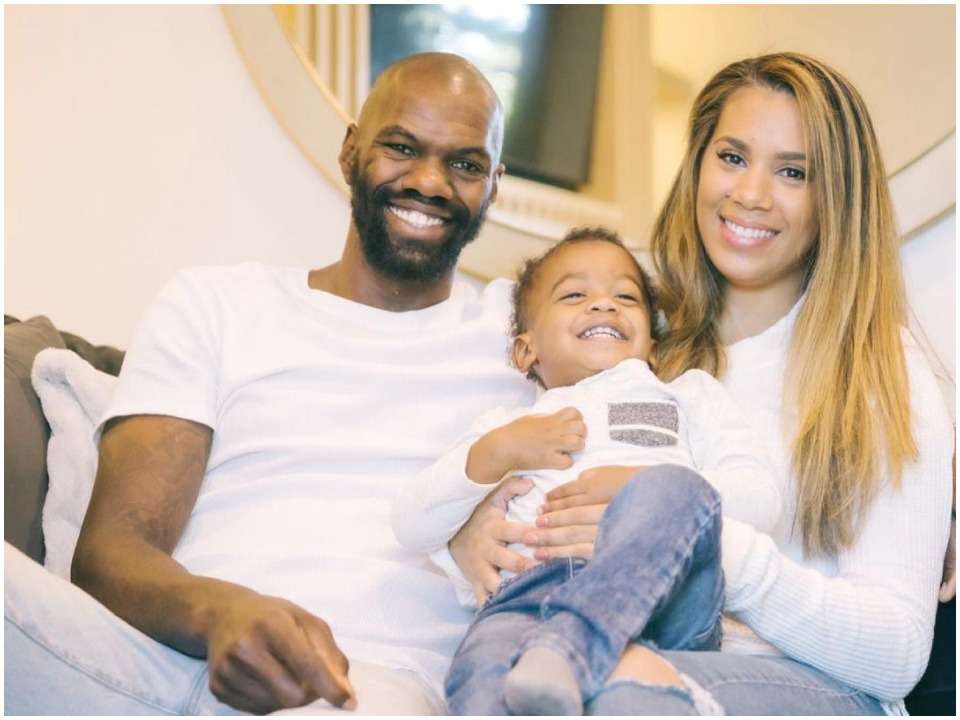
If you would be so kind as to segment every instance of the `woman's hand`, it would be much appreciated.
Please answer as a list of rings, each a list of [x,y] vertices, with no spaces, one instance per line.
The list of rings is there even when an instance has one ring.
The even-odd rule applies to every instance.
[[[631,478],[646,467],[640,466],[604,466],[586,470],[575,480],[560,486],[549,492],[537,518],[537,529],[524,535],[523,542],[527,545],[536,547],[535,558],[540,561],[554,558],[569,557],[591,558],[599,522],[608,503]]]
[[[524,535],[532,529],[528,525],[509,522],[505,519],[508,500],[516,496],[526,494],[533,486],[532,481],[521,477],[513,477],[503,482],[478,505],[467,522],[449,542],[449,549],[453,558],[472,586],[479,606],[498,588],[501,581],[500,570],[505,569],[519,573],[536,563],[531,559],[507,549],[507,543],[520,542]]]

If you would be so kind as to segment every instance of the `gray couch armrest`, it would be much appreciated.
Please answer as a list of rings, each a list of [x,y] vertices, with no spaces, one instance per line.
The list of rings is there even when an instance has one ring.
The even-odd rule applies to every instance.
[[[30,373],[35,355],[45,348],[65,348],[65,342],[47,317],[39,316],[24,322],[12,322],[5,325],[4,351],[5,355],[4,422],[4,538],[10,543],[41,564],[44,558],[44,545],[41,527],[41,512],[48,484],[46,453],[50,431],[30,379]]]

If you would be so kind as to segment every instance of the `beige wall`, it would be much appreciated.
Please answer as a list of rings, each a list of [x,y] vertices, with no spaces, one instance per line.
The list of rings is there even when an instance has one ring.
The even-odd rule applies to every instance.
[[[804,52],[827,61],[849,77],[863,95],[870,108],[889,172],[898,170],[950,133],[955,126],[955,10],[954,6],[904,5],[654,5],[643,8],[608,6],[608,24],[616,22],[616,31],[606,30],[594,139],[593,176],[584,192],[596,198],[624,203],[625,187],[639,189],[641,199],[632,210],[631,232],[646,234],[654,213],[666,194],[682,156],[687,117],[694,96],[708,79],[725,64],[752,55],[785,50]],[[652,119],[635,127],[651,136],[638,144],[650,149],[647,167],[638,162],[633,151],[617,138],[615,109],[633,116],[643,113],[642,102],[653,108]],[[624,65],[650,64],[654,92],[617,95],[613,79]],[[625,35],[623,17],[633,17],[632,36]]]
[[[255,88],[217,8],[206,6],[131,7],[115,6],[5,8],[5,311],[18,315],[48,313],[56,323],[102,342],[126,344],[147,302],[175,270],[188,265],[260,259],[299,266],[322,265],[338,256],[348,219],[346,201],[315,170],[285,134]],[[689,97],[723,61],[778,47],[774,36],[808,43],[799,49],[822,55],[850,74],[872,105],[892,168],[939,137],[954,124],[953,7],[683,8],[619,8],[618,47],[605,50],[622,71],[636,54],[658,58],[654,141],[625,153],[620,139],[641,121],[650,121],[637,94],[616,106],[629,108],[614,120],[608,104],[605,117],[616,125],[598,158],[621,162],[600,192],[624,202],[673,174],[682,144],[682,128]],[[910,269],[916,288],[929,288],[935,271],[944,279],[927,305],[954,308],[953,275],[943,276],[942,267],[953,267],[953,234],[936,232],[928,264]],[[644,75],[606,75],[603,83],[624,95]],[[498,237],[492,223],[484,233],[506,253],[515,251],[516,237]],[[646,153],[658,161],[640,174],[627,176]],[[693,44],[664,43],[663,27]],[[869,35],[872,51],[853,42]],[[532,238],[529,247],[542,250],[543,238]]]
[[[653,212],[653,168],[654,116],[648,111],[655,99],[655,72],[650,60],[650,7],[634,5],[608,5],[605,10],[599,84],[597,90],[590,172],[590,181],[581,191],[591,197],[615,203],[623,209],[623,224],[617,229],[635,244],[647,235],[648,219]]]
[[[175,270],[188,265],[231,263],[254,259],[307,267],[327,263],[339,255],[349,217],[346,200],[316,172],[283,132],[257,92],[216,6],[9,6],[5,8],[5,312],[17,315],[48,314],[57,325],[100,342],[127,345],[143,308]]]
[[[682,155],[684,123],[694,95],[717,69],[728,63],[747,56],[785,50],[799,51],[823,59],[848,76],[864,97],[874,121],[889,172],[895,172],[951,132],[955,126],[955,8],[951,6],[911,5],[796,5],[684,6],[654,5],[651,12],[652,63],[674,82],[674,102],[658,102],[654,133],[654,192],[657,204],[663,198]]]

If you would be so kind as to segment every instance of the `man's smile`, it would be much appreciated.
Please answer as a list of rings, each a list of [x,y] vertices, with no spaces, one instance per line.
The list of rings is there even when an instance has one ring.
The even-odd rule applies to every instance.
[[[441,226],[447,221],[443,218],[428,214],[418,210],[403,208],[392,204],[387,206],[388,210],[407,224],[419,229]]]

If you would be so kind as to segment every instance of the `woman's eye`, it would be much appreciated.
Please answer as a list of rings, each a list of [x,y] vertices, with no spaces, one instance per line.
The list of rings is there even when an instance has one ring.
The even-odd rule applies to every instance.
[[[737,166],[741,166],[745,164],[745,161],[742,156],[734,152],[727,150],[718,152],[718,157],[727,164]]]
[[[787,167],[781,170],[782,175],[792,180],[802,181],[806,179],[806,174],[803,169],[794,167]]]

